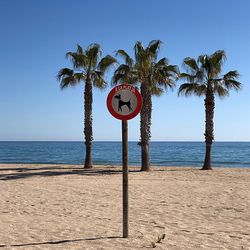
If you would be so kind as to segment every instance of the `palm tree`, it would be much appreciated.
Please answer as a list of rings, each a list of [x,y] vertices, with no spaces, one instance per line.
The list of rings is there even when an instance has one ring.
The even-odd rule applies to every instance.
[[[93,86],[101,89],[105,88],[107,84],[104,78],[105,73],[108,68],[116,62],[116,59],[109,55],[101,58],[101,49],[99,44],[93,43],[88,46],[86,50],[83,50],[81,46],[77,44],[77,48],[75,52],[70,52],[66,53],[66,58],[71,59],[73,65],[73,69],[66,68],[62,68],[58,73],[57,77],[60,82],[61,89],[70,86],[74,86],[82,81],[84,84],[84,130],[86,150],[86,154],[84,168],[93,168],[92,157],[92,143],[93,139],[92,124],[92,102],[93,97],[92,88]]]
[[[181,85],[178,93],[186,96],[190,96],[192,94],[199,96],[204,96],[205,114],[205,135],[206,151],[205,158],[202,170],[212,170],[211,161],[211,151],[212,143],[214,139],[214,124],[213,120],[214,116],[215,100],[215,94],[221,98],[229,95],[229,91],[232,89],[239,90],[241,87],[241,83],[237,81],[239,74],[236,70],[227,72],[226,74],[222,75],[222,66],[226,58],[226,54],[224,50],[219,50],[209,56],[207,55],[200,55],[197,60],[189,57],[185,58],[183,63],[186,68],[186,73],[180,74],[180,78],[184,79],[187,81]]]
[[[174,82],[175,78],[178,73],[178,67],[174,65],[169,65],[167,58],[163,58],[158,61],[157,60],[158,53],[161,45],[161,40],[152,40],[145,49],[140,41],[136,42],[134,49],[134,60],[129,56],[127,52],[121,49],[116,52],[116,56],[120,56],[124,59],[125,63],[120,65],[116,70],[113,77],[113,83],[117,84],[118,83],[127,82],[133,84],[140,83],[140,89],[143,100],[143,104],[140,116],[140,131],[141,161],[141,171],[150,171],[150,164],[149,143],[151,136],[151,125],[152,103],[152,95],[159,96],[164,93],[164,89],[171,88],[175,86]]]

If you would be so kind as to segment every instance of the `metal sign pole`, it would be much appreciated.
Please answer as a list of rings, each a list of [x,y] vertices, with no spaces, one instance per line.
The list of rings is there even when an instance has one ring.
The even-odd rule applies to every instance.
[[[122,151],[123,171],[123,238],[128,238],[128,125],[127,120],[122,120]]]

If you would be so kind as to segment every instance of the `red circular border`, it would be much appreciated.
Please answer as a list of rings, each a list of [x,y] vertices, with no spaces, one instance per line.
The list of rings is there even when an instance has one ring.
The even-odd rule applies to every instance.
[[[137,88],[133,86],[130,84],[125,83],[125,84],[118,85],[111,90],[108,95],[107,100],[107,107],[112,116],[120,120],[129,120],[135,117],[140,111],[142,107],[142,97],[140,93],[137,89]],[[137,99],[137,105],[135,109],[131,114],[127,115],[122,115],[118,113],[113,109],[112,104],[112,100],[113,96],[119,91],[116,91],[116,88],[122,86],[127,86],[132,87],[135,92],[134,93]]]

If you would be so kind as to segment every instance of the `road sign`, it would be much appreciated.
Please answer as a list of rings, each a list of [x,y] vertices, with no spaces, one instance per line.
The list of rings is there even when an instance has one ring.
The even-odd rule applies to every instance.
[[[140,112],[142,105],[142,99],[141,95],[137,89],[137,88],[129,84],[123,84],[115,87],[111,90],[107,98],[107,106],[110,113],[116,118],[122,120],[129,120],[133,118]]]
[[[128,202],[128,124],[127,120],[134,118],[140,111],[142,106],[142,99],[141,95],[137,89],[133,86],[128,84],[123,84],[115,87],[111,90],[107,98],[107,106],[110,113],[116,118],[122,120],[122,152],[123,174],[123,178],[122,182],[123,188],[123,237],[128,239],[128,207],[129,209]]]

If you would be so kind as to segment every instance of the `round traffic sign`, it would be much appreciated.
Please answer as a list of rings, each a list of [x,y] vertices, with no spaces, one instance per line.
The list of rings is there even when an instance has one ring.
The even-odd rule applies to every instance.
[[[128,120],[133,118],[140,112],[142,105],[142,99],[141,95],[137,89],[137,88],[129,84],[122,84],[113,88],[108,95],[107,100],[107,106],[110,113],[116,118],[122,120]]]

